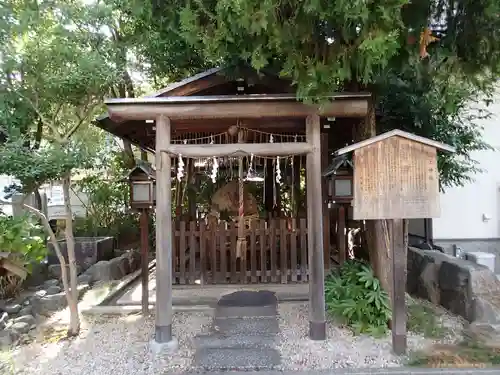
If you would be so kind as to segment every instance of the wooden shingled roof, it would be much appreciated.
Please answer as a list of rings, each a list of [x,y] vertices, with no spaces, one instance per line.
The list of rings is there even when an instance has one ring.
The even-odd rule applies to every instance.
[[[295,89],[290,80],[280,78],[274,74],[265,72],[259,72],[247,67],[236,69],[214,68],[177,82],[173,83],[158,91],[142,98],[130,99],[110,99],[107,103],[138,101],[151,103],[156,101],[162,105],[171,105],[177,103],[204,103],[208,106],[212,102],[230,99],[245,101],[252,100],[295,100]],[[146,150],[154,152],[155,129],[153,120],[129,120],[125,121],[118,118],[110,118],[107,113],[96,119],[95,124],[105,130],[123,139],[128,140]],[[181,140],[194,134],[198,137],[226,132],[228,128],[236,123],[236,119],[230,118],[213,118],[208,119],[179,119],[172,122],[172,139]],[[303,119],[291,118],[280,118],[271,120],[272,133],[297,133],[304,132],[304,124]],[[366,98],[370,94],[364,93],[358,93],[352,94],[343,93],[330,96],[339,100],[353,98]],[[250,128],[262,127],[264,120],[261,118],[245,119],[244,126]]]
[[[169,85],[153,93],[143,96],[150,99],[155,98],[222,95],[238,94],[238,86],[242,85],[235,76],[234,71],[218,67],[200,73]],[[95,125],[119,137],[127,140],[147,150],[154,151],[154,121],[121,121],[117,119],[111,119],[106,112],[95,120]],[[278,78],[273,74],[258,73],[250,68],[239,68],[238,73],[244,77],[245,92],[249,94],[264,93],[278,94],[285,93],[294,93],[291,81]],[[198,132],[203,128],[208,130],[212,129],[216,132],[223,128],[227,129],[231,124],[215,119],[212,121],[204,121],[203,127],[197,126],[188,121],[178,122],[176,127],[180,134],[184,130],[189,130],[193,132]]]
[[[433,147],[440,151],[455,152],[455,148],[446,144],[423,137],[407,132],[397,129],[395,129],[368,139],[364,140],[337,150],[335,153],[337,156],[344,155],[372,144],[382,141],[391,137],[401,137],[407,139]]]

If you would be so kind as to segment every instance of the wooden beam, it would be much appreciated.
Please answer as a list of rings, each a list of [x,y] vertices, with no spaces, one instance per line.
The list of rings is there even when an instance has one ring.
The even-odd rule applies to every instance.
[[[108,103],[108,112],[113,119],[130,120],[144,120],[153,119],[159,116],[166,116],[173,120],[182,119],[247,118],[261,118],[268,117],[273,118],[286,117],[290,118],[297,117],[306,117],[310,115],[316,115],[338,117],[365,117],[368,110],[367,99],[341,99],[320,106],[316,105],[310,105],[295,101],[272,100],[266,101],[246,101],[194,103],[155,103],[112,103]]]
[[[156,119],[156,216],[156,314],[155,341],[158,343],[168,343],[173,341],[172,332],[172,320],[173,316],[172,307],[172,234],[170,228],[172,228],[171,179],[171,160],[170,155],[158,151],[169,148],[171,134],[170,123],[170,119],[160,115]]]
[[[405,354],[407,349],[407,335],[406,320],[407,320],[405,295],[406,289],[406,283],[407,251],[404,242],[404,230],[403,219],[392,219],[392,237],[393,283],[392,308],[392,339],[393,351],[398,355]]]
[[[310,321],[309,328],[309,337],[313,340],[326,340],[326,320],[324,284],[323,229],[321,171],[321,129],[320,118],[317,114],[306,117],[306,137],[308,142],[312,148],[312,152],[307,155],[307,189],[308,207],[307,212],[308,216],[309,286],[309,317]]]
[[[179,155],[190,158],[204,158],[211,157],[234,156],[236,157],[253,155],[256,156],[285,156],[309,153],[312,149],[310,145],[304,142],[290,142],[288,143],[259,143],[237,144],[206,144],[202,145],[192,144],[181,144],[169,145],[168,148],[161,149],[161,152],[167,153],[174,156]]]
[[[141,213],[140,220],[140,227],[141,249],[141,293],[141,302],[143,316],[149,314],[149,290],[148,286],[149,282],[149,263],[148,259],[149,241],[149,229],[148,210],[143,209]]]

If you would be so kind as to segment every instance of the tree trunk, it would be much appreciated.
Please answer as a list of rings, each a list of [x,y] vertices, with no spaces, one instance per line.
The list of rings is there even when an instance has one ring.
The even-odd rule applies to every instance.
[[[367,220],[365,223],[365,238],[363,242],[368,248],[368,252],[371,265],[375,275],[379,280],[383,289],[391,296],[392,292],[392,263],[390,235],[390,227],[386,220]],[[358,142],[376,136],[376,124],[375,109],[373,103],[370,103],[368,114],[365,120],[360,122],[355,135],[355,141]]]
[[[42,198],[40,193],[38,189],[35,189],[33,193],[34,194],[34,198],[35,208],[38,210],[43,211],[42,202]]]
[[[112,30],[114,40],[118,48],[116,50],[116,60],[117,68],[121,71],[122,79],[118,86],[119,94],[121,98],[131,98],[135,97],[135,93],[132,80],[127,68],[127,58],[126,60],[127,49],[122,37],[119,24],[117,28]],[[124,157],[127,168],[131,169],[135,167],[136,163],[131,143],[127,140],[123,140],[124,148]]]
[[[79,334],[80,328],[80,322],[78,310],[77,270],[77,268],[75,253],[75,241],[73,233],[73,216],[71,206],[70,195],[71,178],[69,172],[63,179],[63,192],[65,211],[65,234],[70,275],[70,291],[65,290],[66,294],[72,296],[68,300],[68,305],[70,312],[70,323],[68,331],[68,336],[75,336]]]

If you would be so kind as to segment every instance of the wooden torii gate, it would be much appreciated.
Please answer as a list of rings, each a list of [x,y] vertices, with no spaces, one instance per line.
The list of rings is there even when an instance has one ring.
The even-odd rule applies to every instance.
[[[156,172],[157,176],[156,191],[156,309],[155,342],[168,349],[177,347],[172,332],[172,234],[165,228],[172,228],[171,195],[171,156],[181,155],[188,158],[200,158],[217,157],[230,155],[235,157],[252,155],[266,157],[307,154],[307,210],[308,232],[309,274],[309,337],[314,340],[324,340],[326,336],[326,324],[324,290],[323,227],[321,183],[321,150],[320,141],[321,125],[320,116],[329,117],[365,117],[368,111],[368,95],[358,96],[340,94],[322,99],[323,105],[311,105],[299,102],[293,94],[276,95],[272,94],[240,95],[170,97],[111,99],[106,101],[110,118],[115,122],[133,121],[141,123],[155,121],[156,131]],[[171,144],[172,130],[178,120],[206,121],[216,119],[252,119],[262,121],[262,127],[269,120],[290,119],[305,119],[306,142],[280,143],[250,143],[197,145],[193,144]]]

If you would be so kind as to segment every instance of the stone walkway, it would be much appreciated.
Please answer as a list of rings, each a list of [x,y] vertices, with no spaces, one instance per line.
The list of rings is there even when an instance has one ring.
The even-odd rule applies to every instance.
[[[174,305],[215,305],[221,296],[242,290],[267,290],[275,293],[279,302],[286,301],[307,301],[309,297],[309,286],[306,282],[296,284],[254,284],[250,285],[238,284],[229,284],[225,285],[221,284],[189,285],[174,285],[172,295]],[[128,306],[140,306],[142,297],[142,287],[139,275],[132,283],[121,288],[109,303],[109,305]],[[156,267],[150,271],[149,280],[149,300],[150,304],[155,304],[156,298]]]
[[[195,353],[194,364],[198,369],[212,371],[249,370],[271,370],[281,363],[280,353],[276,348],[276,336],[279,332],[279,325],[277,317],[277,300],[274,293],[267,291],[239,291],[224,296],[219,300],[216,309],[211,333],[204,335],[198,335],[195,339],[196,352]]]

